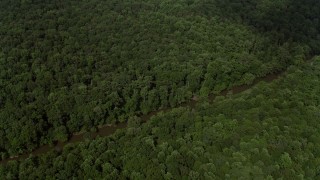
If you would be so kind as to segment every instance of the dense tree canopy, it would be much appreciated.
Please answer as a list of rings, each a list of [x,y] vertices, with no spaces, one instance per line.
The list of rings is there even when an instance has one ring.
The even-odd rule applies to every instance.
[[[319,83],[320,71],[320,57],[312,63],[300,68],[292,66],[286,75],[270,84],[262,82],[253,88],[241,94],[217,97],[211,105],[205,101],[200,103],[195,109],[185,108],[176,108],[169,112],[158,114],[145,124],[140,124],[137,118],[131,120],[128,128],[120,131],[110,137],[99,138],[95,140],[69,145],[61,152],[54,151],[38,157],[32,157],[19,162],[10,162],[5,166],[0,166],[1,179],[28,178],[32,179],[52,177],[66,179],[77,177],[88,179],[92,178],[121,179],[239,179],[275,179],[279,178],[290,179],[318,179],[320,162],[319,156],[320,142],[319,125],[320,113],[320,87]]]
[[[252,83],[255,78],[285,70],[290,66],[300,67],[302,62],[320,52],[320,3],[316,0],[284,0],[280,1],[264,0],[181,0],[177,1],[135,0],[110,0],[106,1],[92,0],[19,0],[1,0],[0,5],[0,152],[2,158],[29,152],[42,145],[66,140],[74,133],[93,130],[102,125],[126,121],[134,116],[138,116],[160,109],[174,107],[197,96],[206,97],[232,87]],[[160,176],[167,178],[187,176],[194,179],[213,177],[230,178],[255,174],[263,177],[298,176],[313,177],[317,175],[316,145],[317,133],[314,128],[318,125],[309,118],[320,119],[316,113],[319,109],[316,85],[317,72],[311,68],[319,68],[314,65],[302,69],[307,75],[291,68],[292,73],[282,83],[276,83],[269,88],[265,85],[242,97],[228,99],[218,98],[216,108],[205,104],[195,112],[188,109],[179,109],[167,114],[160,115],[143,127],[133,127],[110,138],[84,143],[66,150],[60,154],[52,153],[40,158],[31,158],[21,163],[15,162],[1,169],[5,178],[22,177],[26,174],[40,176],[32,168],[43,168],[39,173],[59,178],[76,175],[90,177],[111,174],[115,177],[127,177],[139,179],[145,177]],[[85,160],[80,170],[69,169],[81,160]],[[128,146],[134,147],[130,154],[124,153]],[[147,163],[137,166],[132,165],[137,160]],[[302,153],[304,147],[310,151],[308,155]],[[294,144],[294,148],[277,147]],[[299,157],[293,157],[293,152],[299,151]],[[289,84],[299,84],[298,90]],[[62,163],[67,157],[71,163]]]

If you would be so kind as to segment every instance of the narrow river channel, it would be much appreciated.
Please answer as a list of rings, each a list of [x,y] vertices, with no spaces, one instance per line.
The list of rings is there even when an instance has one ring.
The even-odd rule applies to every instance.
[[[29,153],[27,153],[13,157],[8,158],[1,161],[0,160],[0,164],[5,164],[10,161],[17,160],[22,160],[27,158],[31,155],[35,156],[43,154],[48,152],[52,150],[62,150],[65,145],[72,143],[80,142],[85,140],[89,132],[83,132],[85,133],[73,134],[69,140],[65,142],[58,142],[54,145],[45,145],[40,147]],[[251,85],[243,85],[234,87],[228,90],[223,91],[218,95],[222,96],[226,96],[229,92],[233,94],[237,94],[242,92],[251,88],[261,81],[270,82],[280,77],[283,73],[282,71],[281,73],[269,74],[264,77],[256,78]],[[119,129],[127,128],[127,123],[119,123],[115,125],[105,125],[100,128],[95,132],[90,132],[89,135],[92,139],[96,138],[98,136],[103,137],[111,135]],[[175,108],[166,108],[161,110],[151,112],[146,115],[139,116],[143,122],[148,121],[151,117],[156,115],[161,112],[166,112],[171,110]],[[180,107],[189,107],[193,108],[198,103],[197,98],[194,98],[188,102],[180,104],[177,108]],[[209,102],[212,102],[217,95],[210,95],[208,98]]]

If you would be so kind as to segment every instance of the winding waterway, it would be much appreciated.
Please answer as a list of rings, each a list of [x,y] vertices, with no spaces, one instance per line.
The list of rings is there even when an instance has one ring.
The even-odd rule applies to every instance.
[[[86,132],[72,135],[68,141],[64,142],[58,142],[53,145],[45,145],[38,148],[31,152],[20,155],[13,157],[8,158],[1,161],[0,160],[0,164],[5,164],[10,161],[17,160],[22,160],[27,158],[31,155],[35,156],[43,154],[48,152],[52,150],[58,150],[58,151],[62,150],[65,145],[72,143],[80,142],[86,140],[85,136],[89,135],[93,139],[98,136],[103,137],[108,136],[114,133],[119,129],[123,129],[127,127],[127,123],[119,123],[115,125],[106,125],[101,127],[95,132]],[[256,78],[251,85],[243,85],[234,87],[228,90],[223,91],[218,95],[222,96],[226,96],[229,92],[233,94],[237,94],[249,89],[254,86],[261,81],[270,82],[280,77],[280,76],[284,72],[280,72],[282,73],[269,74],[264,77],[260,78]],[[146,122],[152,117],[156,115],[161,112],[166,112],[171,110],[177,107],[169,108],[151,112],[146,115],[140,116],[142,122]],[[180,104],[178,107],[183,107],[189,107],[193,108],[198,102],[197,98],[194,98],[188,102]],[[210,102],[213,101],[216,95],[211,95],[207,98]]]

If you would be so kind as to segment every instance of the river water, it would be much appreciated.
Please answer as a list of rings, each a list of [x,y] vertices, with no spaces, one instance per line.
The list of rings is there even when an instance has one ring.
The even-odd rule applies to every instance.
[[[72,135],[68,141],[64,142],[58,142],[53,145],[45,145],[40,147],[29,153],[27,153],[13,157],[8,158],[1,161],[0,160],[0,164],[5,164],[10,161],[17,160],[22,160],[27,158],[31,155],[35,156],[43,154],[53,150],[61,151],[66,144],[75,143],[83,141],[87,138],[84,137],[88,135],[93,139],[98,136],[103,137],[111,135],[119,129],[123,129],[127,127],[127,123],[119,123],[115,125],[106,125],[98,128],[97,132],[88,132],[77,134]],[[278,78],[282,73],[276,73],[274,74],[269,74],[264,77],[260,78],[256,78],[251,85],[243,85],[234,87],[229,90],[222,91],[219,95],[221,96],[225,96],[229,93],[233,94],[237,94],[249,89],[261,81],[270,82]],[[166,112],[171,110],[174,108],[168,108],[160,110],[151,112],[146,115],[139,116],[143,122],[148,121],[151,117],[156,115],[161,112]],[[178,107],[189,107],[194,108],[198,102],[198,98],[194,97],[193,99],[188,102],[180,104]],[[216,96],[211,94],[208,98],[209,102],[213,101]]]

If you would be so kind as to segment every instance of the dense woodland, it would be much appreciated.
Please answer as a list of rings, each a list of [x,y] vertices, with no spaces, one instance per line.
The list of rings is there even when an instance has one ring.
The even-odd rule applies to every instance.
[[[236,95],[218,96],[212,104],[205,101],[201,102],[195,109],[185,108],[176,108],[171,111],[157,115],[145,124],[141,124],[139,118],[130,118],[128,129],[121,130],[112,136],[70,145],[60,153],[53,151],[39,157],[31,157],[21,162],[10,162],[5,166],[0,166],[1,179],[34,179],[43,178],[72,179],[72,177],[81,177],[81,179],[199,179],[275,179],[279,178],[288,179],[318,179],[320,175],[320,95],[320,56],[311,63],[299,68],[291,66],[286,75],[270,84],[262,82],[248,91]]]
[[[30,174],[40,177],[45,174],[49,177],[82,176],[92,177],[113,174],[115,178],[124,177],[139,178],[157,176],[166,178],[188,176],[198,179],[199,176],[229,178],[257,173],[263,177],[298,176],[313,177],[317,176],[316,129],[319,115],[311,113],[319,111],[316,80],[319,76],[313,66],[296,70],[308,59],[320,52],[320,0],[284,0],[280,1],[264,0],[181,0],[177,1],[135,0],[110,0],[106,1],[92,0],[23,0],[19,1],[1,0],[0,6],[0,153],[3,159],[33,150],[43,144],[51,144],[57,141],[65,141],[74,133],[82,131],[94,131],[100,125],[126,121],[155,110],[177,106],[195,96],[206,97],[210,94],[217,94],[225,89],[244,84],[251,84],[255,78],[282,71],[293,65],[292,72],[286,79],[271,86],[261,85],[250,93],[237,98],[217,99],[218,106],[204,104],[196,110],[180,109],[156,117],[144,126],[138,124],[110,138],[103,138],[71,147],[60,154],[54,152],[38,158],[32,158],[22,162],[13,162],[2,168],[0,174],[9,179]],[[290,166],[280,164],[281,159],[289,161]],[[310,154],[303,154],[301,148],[306,148]],[[291,143],[300,148],[290,150]],[[253,149],[259,151],[254,155],[249,155]],[[79,169],[71,169],[76,165],[82,165]],[[315,137],[309,137],[311,130]],[[140,165],[132,165],[138,161]],[[298,88],[292,82],[299,84]],[[261,132],[267,132],[267,137]]]

